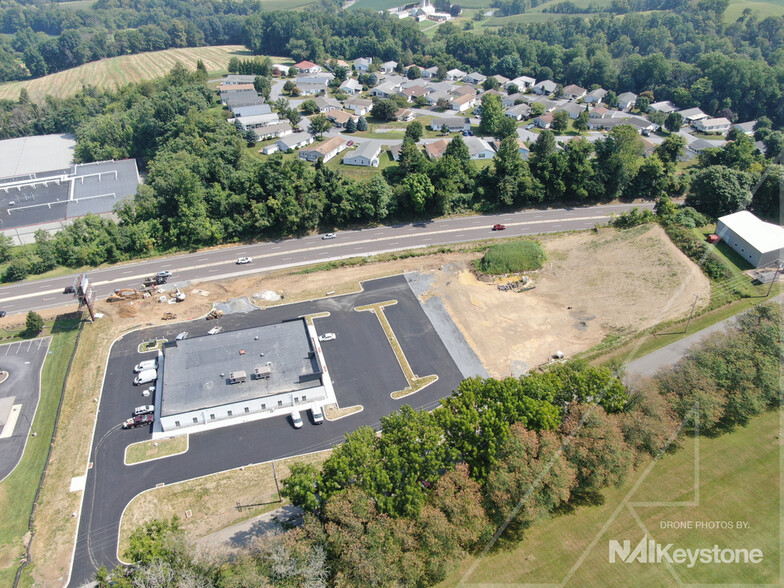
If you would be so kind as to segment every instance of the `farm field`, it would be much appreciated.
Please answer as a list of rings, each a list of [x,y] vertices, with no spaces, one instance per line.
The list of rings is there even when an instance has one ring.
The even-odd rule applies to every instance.
[[[440,586],[453,586],[461,582],[470,585],[493,583],[508,585],[627,586],[669,586],[678,584],[781,585],[779,565],[780,493],[781,411],[772,411],[754,418],[747,427],[715,438],[683,437],[679,451],[656,462],[645,477],[647,462],[640,465],[621,488],[605,490],[603,505],[579,507],[576,511],[536,524],[528,530],[520,543],[491,550],[471,574],[467,574],[475,559],[470,558]],[[762,549],[764,559],[758,564],[709,564],[697,562],[694,566],[608,562],[608,540],[628,540],[635,547],[646,533],[660,545],[673,544],[671,552],[678,548],[693,549],[707,548]],[[707,521],[733,522],[733,529],[696,529],[696,523]],[[664,522],[693,522],[692,529],[662,528]],[[737,521],[747,522],[749,528],[737,529]],[[658,505],[665,502],[685,503],[681,505]],[[654,504],[633,506],[643,502]],[[627,506],[619,509],[625,499]]]
[[[761,20],[770,16],[779,16],[784,15],[784,0],[762,0],[758,1],[738,0],[730,0],[729,5],[724,15],[725,22],[735,22],[741,15],[744,9],[749,8],[758,14]]]
[[[33,101],[39,101],[48,93],[62,98],[73,95],[85,85],[91,85],[103,89],[113,89],[126,84],[164,76],[178,61],[188,69],[195,70],[197,61],[201,59],[209,72],[224,72],[230,58],[234,56],[249,57],[251,53],[241,45],[229,45],[193,48],[183,48],[115,57],[89,63],[78,67],[35,79],[0,84],[0,99],[18,100],[21,89],[25,88]]]

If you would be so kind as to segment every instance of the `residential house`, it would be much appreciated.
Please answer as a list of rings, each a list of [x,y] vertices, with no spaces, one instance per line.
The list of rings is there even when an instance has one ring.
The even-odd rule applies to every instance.
[[[661,101],[649,105],[648,112],[661,112],[667,114],[677,111],[678,109],[676,105],[670,101]]]
[[[452,138],[446,139],[439,139],[425,144],[425,151],[429,159],[434,160],[438,159],[443,156],[451,139]]]
[[[703,139],[696,139],[687,145],[684,155],[681,159],[686,160],[691,159],[706,149],[710,149],[719,147],[722,145],[715,143],[713,143]]]
[[[731,128],[731,122],[726,118],[721,117],[717,118],[709,118],[696,121],[693,126],[699,131],[709,133],[726,133]]]
[[[415,85],[403,89],[397,94],[402,96],[409,102],[414,100],[420,96],[425,96],[429,94],[429,90],[426,88],[421,86]]]
[[[270,105],[266,104],[254,104],[256,105],[233,107],[232,112],[235,117],[245,117],[271,113],[272,111]]]
[[[345,109],[353,111],[355,115],[359,116],[363,116],[370,112],[373,104],[371,100],[366,99],[352,98],[354,99],[347,100],[344,105]]]
[[[516,93],[511,95],[506,95],[501,97],[502,105],[505,108],[509,108],[517,104],[529,102],[526,99],[524,94],[520,93]]]
[[[368,72],[372,63],[372,58],[361,58],[354,59],[354,69],[359,72]]]
[[[606,116],[612,112],[612,111],[605,107],[599,105],[592,108],[589,113],[589,118],[601,118]]]
[[[337,136],[329,139],[314,148],[300,149],[299,153],[299,157],[304,160],[313,162],[323,158],[324,164],[347,148],[347,142],[343,137]]]
[[[427,103],[431,106],[435,106],[438,102],[442,98],[448,102],[452,100],[453,96],[449,92],[445,91],[437,91],[429,93],[425,96]]]
[[[253,83],[241,83],[229,84],[223,83],[218,87],[218,91],[222,93],[227,92],[241,91],[246,90],[251,91],[255,91],[255,87]]]
[[[449,93],[455,96],[463,96],[465,95],[476,96],[477,92],[476,88],[470,85],[458,85],[460,86],[455,86],[450,89]]]
[[[414,112],[410,109],[398,109],[396,116],[397,121],[402,122],[409,122],[415,118]]]
[[[738,123],[735,124],[731,127],[740,131],[747,135],[754,135],[754,128],[758,121],[748,121],[750,122]]]
[[[545,112],[552,112],[558,107],[567,103],[564,101],[557,101],[551,100],[547,98],[542,97],[538,97],[532,100],[530,104],[542,104],[545,108]]]
[[[225,77],[222,81],[221,85],[253,84],[255,80],[255,75],[230,74]]]
[[[390,73],[394,72],[397,66],[398,65],[396,61],[388,61],[381,64],[379,70],[384,73]]]
[[[506,83],[505,86],[506,87],[513,85],[517,87],[519,91],[524,91],[535,86],[537,81],[533,78],[526,76],[520,76]]]
[[[515,105],[510,107],[504,112],[505,116],[512,118],[517,121],[525,120],[525,119],[529,118],[531,111],[531,107],[527,104],[522,104]]]
[[[293,134],[293,129],[291,125],[288,121],[284,121],[253,129],[258,141],[266,140],[267,139],[284,137]]]
[[[299,72],[309,74],[313,74],[321,72],[322,70],[321,66],[309,61],[305,60],[293,65]]]
[[[445,129],[451,132],[461,132],[470,128],[470,124],[468,119],[464,117],[444,117],[440,118],[433,118],[429,125],[432,130],[438,131]]]
[[[465,95],[457,96],[451,100],[449,105],[450,109],[455,111],[462,112],[471,109],[476,103],[476,96],[467,94]]]
[[[279,64],[272,64],[272,74],[276,76],[288,76],[290,70],[290,66]]]
[[[589,128],[593,130],[601,129],[606,130],[610,130],[619,126],[626,125],[631,126],[640,133],[644,132],[652,132],[658,129],[658,125],[642,117],[630,115],[626,115],[622,117],[614,116],[607,116],[600,118],[590,118],[588,124]]]
[[[427,68],[421,70],[421,77],[427,79],[436,78],[438,73],[438,66]]]
[[[554,111],[563,111],[567,112],[570,118],[574,120],[578,118],[581,113],[586,110],[585,105],[578,104],[574,103],[568,103],[564,105],[559,107]]]
[[[468,148],[470,158],[475,160],[486,159],[493,159],[495,152],[488,142],[481,138],[473,136],[463,137],[463,140]]]
[[[581,98],[587,94],[587,90],[577,85],[572,84],[564,87],[563,90],[563,97],[570,100],[577,100]]]
[[[382,147],[375,141],[362,142],[355,151],[347,153],[343,158],[342,163],[348,165],[353,165],[369,167],[378,167],[379,163],[379,155]]]
[[[395,80],[390,81],[386,81],[371,89],[370,95],[385,98],[389,98],[397,93],[401,89],[401,84]]]
[[[355,123],[357,122],[359,116],[350,114],[342,110],[332,110],[327,113],[327,117],[335,126],[340,128],[344,128],[347,123],[350,119],[354,119]]]
[[[364,87],[354,78],[350,78],[340,83],[339,90],[344,93],[350,95],[354,95],[360,93]]]
[[[326,93],[327,86],[326,85],[310,83],[303,83],[297,82],[296,85],[300,93],[300,96],[315,96]]]
[[[478,85],[483,83],[488,77],[478,72],[471,72],[463,77],[462,80],[464,82],[470,84]]]
[[[447,71],[445,79],[449,81],[459,81],[463,79],[467,74],[459,69],[452,69]]]
[[[275,143],[280,151],[284,153],[288,151],[302,148],[313,143],[315,139],[311,134],[303,132],[304,133],[296,133],[292,135],[281,138]]]
[[[348,68],[350,71],[351,66],[349,63],[344,60],[340,59],[336,59],[336,66]]]
[[[591,91],[586,94],[583,99],[586,104],[594,104],[596,105],[601,104],[607,93],[607,91],[601,88]]]
[[[262,148],[259,152],[265,155],[269,155],[278,151],[279,151],[279,148],[276,142],[272,144],[266,145],[266,146]]]
[[[542,95],[549,95],[555,92],[557,84],[551,80],[545,80],[535,84],[532,88],[535,93]]]
[[[698,120],[701,120],[709,118],[707,114],[706,114],[698,108],[691,108],[679,112],[683,118],[683,121],[687,124],[692,124]]]
[[[498,83],[500,88],[504,88],[509,82],[509,78],[506,77],[498,74],[494,74],[494,75],[488,77],[491,77],[495,79]]]
[[[318,96],[314,100],[320,112],[325,114],[333,110],[338,110],[342,109],[340,102],[333,98]]]
[[[263,98],[261,98],[255,90],[251,88],[252,89],[238,90],[224,90],[220,92],[220,97],[221,103],[228,106],[229,100],[235,101],[241,98],[250,99],[257,99],[256,103],[260,104],[264,102]]]
[[[226,96],[221,96],[221,103],[229,108],[233,111],[237,108],[248,106],[260,105],[264,104],[264,99],[254,91],[252,92],[242,92],[230,93]]]
[[[533,123],[539,128],[543,129],[547,129],[551,127],[553,119],[553,114],[548,112],[534,119]]]
[[[240,117],[236,117],[235,120],[241,125],[243,130],[253,129],[273,124],[277,124],[279,121],[278,113],[270,113],[268,114],[261,114],[252,116]]]
[[[637,98],[637,94],[630,92],[624,92],[617,97],[618,103],[618,108],[622,110],[628,110],[633,107],[636,102]]]

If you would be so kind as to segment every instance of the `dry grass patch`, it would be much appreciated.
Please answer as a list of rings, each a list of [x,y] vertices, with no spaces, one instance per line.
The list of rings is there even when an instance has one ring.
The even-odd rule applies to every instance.
[[[330,421],[336,420],[361,412],[364,408],[361,404],[343,408],[339,408],[336,404],[333,403],[328,405],[324,408],[325,418]]]
[[[189,435],[179,435],[179,436],[158,440],[151,440],[134,443],[126,447],[125,458],[125,464],[129,465],[180,454],[186,452],[189,446]]]
[[[188,537],[192,541],[279,507],[283,504],[276,489],[272,461],[262,464],[247,466],[147,491],[136,496],[125,510],[120,529],[119,555],[128,548],[130,535],[135,528],[153,519],[169,519],[175,515],[179,517]],[[332,450],[326,450],[317,453],[275,461],[275,468],[279,481],[285,479],[290,473],[289,466],[293,463],[310,463],[318,468],[329,456]],[[236,508],[238,504],[243,506],[242,510]],[[190,511],[191,517],[186,516],[186,511]]]

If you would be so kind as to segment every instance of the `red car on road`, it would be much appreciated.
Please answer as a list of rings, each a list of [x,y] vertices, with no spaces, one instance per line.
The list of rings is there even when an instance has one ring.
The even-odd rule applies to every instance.
[[[497,231],[504,230],[507,228],[506,225],[500,224],[495,224],[492,228],[493,231]]]

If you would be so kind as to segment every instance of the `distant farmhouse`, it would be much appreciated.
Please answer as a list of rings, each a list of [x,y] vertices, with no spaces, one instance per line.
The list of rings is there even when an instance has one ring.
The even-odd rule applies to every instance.
[[[74,219],[90,214],[113,217],[115,207],[119,202],[133,199],[140,181],[136,161],[132,159],[72,165],[73,141],[58,134],[0,141],[0,231],[12,238],[15,244],[34,243],[34,233],[39,229],[55,233]]]

